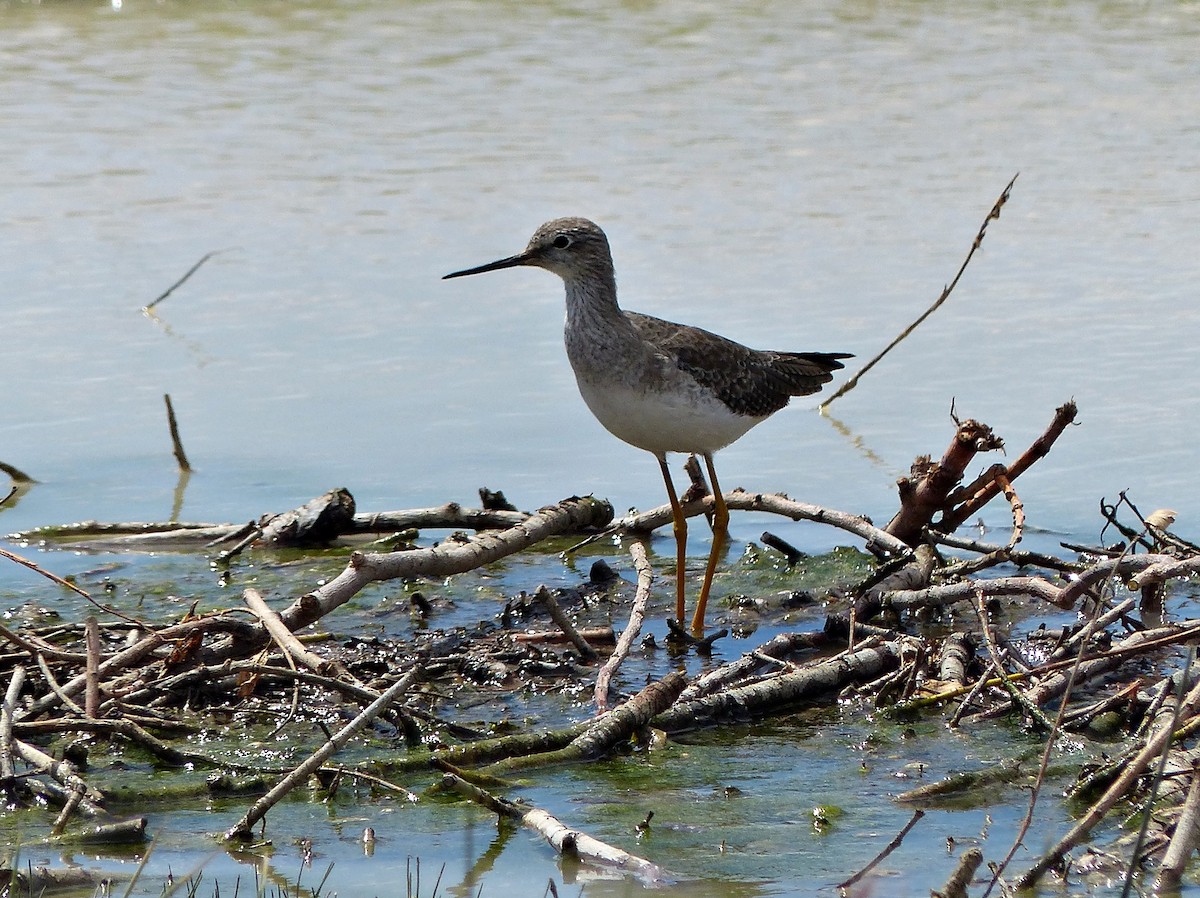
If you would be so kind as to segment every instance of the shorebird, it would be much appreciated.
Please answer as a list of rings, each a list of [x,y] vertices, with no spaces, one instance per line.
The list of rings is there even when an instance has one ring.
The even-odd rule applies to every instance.
[[[448,274],[447,279],[518,266],[536,266],[561,276],[566,286],[565,347],[583,399],[597,420],[618,439],[654,454],[659,463],[672,512],[676,551],[676,620],[683,626],[685,607],[685,565],[687,525],[667,463],[668,452],[696,453],[704,458],[713,494],[712,545],[690,631],[702,636],[706,609],[718,560],[728,541],[729,513],[716,476],[712,455],[788,404],[791,397],[816,393],[832,376],[848,353],[759,351],[707,331],[619,308],[614,269],[608,240],[600,227],[585,218],[554,219],[538,228],[522,252],[494,262]]]

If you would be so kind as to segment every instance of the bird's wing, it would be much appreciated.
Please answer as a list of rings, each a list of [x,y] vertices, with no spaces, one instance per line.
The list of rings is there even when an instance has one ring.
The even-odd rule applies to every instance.
[[[677,367],[715,394],[734,412],[755,417],[764,417],[786,406],[790,397],[814,393],[832,379],[831,372],[844,366],[837,360],[849,356],[839,353],[791,353],[754,350],[708,331],[633,312],[625,312],[644,340],[665,356],[675,359]]]

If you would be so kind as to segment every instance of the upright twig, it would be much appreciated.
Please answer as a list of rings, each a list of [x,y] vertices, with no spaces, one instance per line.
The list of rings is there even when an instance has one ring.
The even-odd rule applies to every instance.
[[[581,658],[586,661],[593,662],[598,659],[598,655],[588,642],[582,636],[550,592],[544,585],[540,585],[533,596],[547,611],[552,619],[580,654]]]
[[[190,465],[181,442],[176,417],[169,394],[164,394],[164,399],[167,411],[168,423],[174,454],[181,472],[189,472],[193,470]]]
[[[999,217],[1002,208],[1007,201],[1017,176],[1015,174],[1004,189],[984,220],[960,268],[949,285],[945,286],[941,294],[936,301],[885,348],[867,363],[843,385],[818,407],[823,412],[836,400],[854,388],[863,376],[945,302],[956,286],[976,251],[980,247],[990,222]]]
[[[594,695],[598,713],[603,713],[608,710],[608,689],[611,678],[628,655],[634,641],[640,633],[653,577],[653,571],[648,561],[644,545],[636,541],[630,545],[630,552],[638,577],[638,584],[628,623],[622,633],[613,652],[598,673],[594,690]]]
[[[93,720],[99,718],[100,696],[99,672],[101,647],[98,620],[94,615],[90,615],[85,621],[85,643],[87,658],[85,669],[86,680],[85,697],[85,713],[86,717]]]

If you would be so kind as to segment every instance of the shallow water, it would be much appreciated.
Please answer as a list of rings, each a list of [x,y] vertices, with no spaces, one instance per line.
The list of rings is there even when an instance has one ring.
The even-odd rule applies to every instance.
[[[1200,505],[1193,464],[1199,418],[1190,355],[1200,333],[1194,235],[1200,232],[1195,5],[916,3],[739,4],[297,3],[0,3],[0,129],[7,152],[0,168],[2,316],[0,458],[42,481],[0,518],[3,532],[82,518],[141,520],[170,518],[177,488],[160,396],[171,393],[193,465],[180,516],[190,520],[249,520],[344,484],[365,511],[473,500],[477,486],[499,488],[525,509],[591,491],[623,507],[659,505],[663,492],[653,460],[606,435],[580,402],[561,347],[561,284],[542,271],[511,271],[443,284],[441,274],[515,252],[545,218],[586,214],[608,230],[625,304],[770,348],[848,350],[868,359],[939,295],[1005,183],[1020,171],[1013,195],[949,302],[822,419],[802,400],[720,455],[723,486],[770,490],[887,520],[895,506],[894,481],[919,453],[940,454],[952,434],[949,407],[995,426],[1014,457],[1073,396],[1081,421],[1018,486],[1037,539],[1097,539],[1096,501],[1126,488],[1143,509],[1174,507],[1185,535]],[[789,861],[778,829],[732,874],[726,856],[703,859],[701,881],[736,879],[753,895],[827,887],[858,864],[823,850]],[[470,857],[457,836],[463,810],[438,809],[398,839],[388,856]],[[116,559],[154,577],[172,562],[48,553],[37,560],[59,574],[80,574]],[[58,602],[30,572],[0,566],[0,588],[10,604]],[[500,855],[516,871],[554,871],[543,850],[518,833]],[[801,549],[824,550],[845,539],[813,525],[768,524]],[[907,814],[846,824],[869,857]],[[207,252],[221,250],[149,316],[139,312]],[[762,518],[736,515],[736,551],[765,527]],[[1003,529],[1009,512],[996,506],[984,520]],[[498,894],[507,874],[487,876],[485,894]],[[360,894],[346,863],[341,894]],[[663,866],[698,856],[686,843]]]

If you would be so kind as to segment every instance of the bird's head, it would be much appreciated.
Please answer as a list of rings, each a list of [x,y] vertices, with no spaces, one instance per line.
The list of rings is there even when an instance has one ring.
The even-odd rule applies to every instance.
[[[612,267],[611,254],[606,236],[599,226],[587,219],[573,217],[551,220],[537,229],[522,252],[484,265],[447,274],[443,279],[453,278],[518,266],[536,266],[552,272],[569,281],[597,274],[611,275]]]

